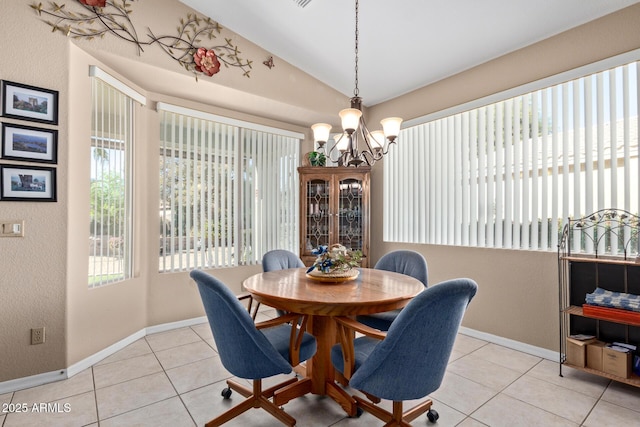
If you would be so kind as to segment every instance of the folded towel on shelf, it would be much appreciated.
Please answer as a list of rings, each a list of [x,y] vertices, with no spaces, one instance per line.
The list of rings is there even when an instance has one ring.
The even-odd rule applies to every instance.
[[[637,311],[640,312],[640,295],[616,292],[611,291],[600,288],[596,288],[593,293],[586,294],[586,303],[593,305]]]

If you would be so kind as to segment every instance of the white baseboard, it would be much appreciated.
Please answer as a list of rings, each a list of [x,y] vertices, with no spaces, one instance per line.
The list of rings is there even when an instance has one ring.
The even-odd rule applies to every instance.
[[[496,344],[525,353],[553,361],[559,361],[559,353],[551,350],[535,346],[506,338],[483,332],[461,326],[459,329],[459,333]]]
[[[147,327],[88,357],[70,366],[66,369],[39,374],[32,376],[20,378],[3,382],[0,382],[0,394],[12,392],[70,378],[82,371],[96,364],[111,355],[121,350],[130,344],[148,335],[172,330],[204,323],[208,321],[206,316]]]
[[[80,372],[92,366],[122,349],[141,338],[147,336],[144,328],[110,346],[68,367],[67,371],[69,378]]]
[[[68,373],[68,378],[94,365],[109,356],[121,350],[130,344],[148,335],[191,326],[207,322],[207,316],[179,321],[157,325],[145,328],[125,338],[103,350],[71,366],[67,369]]]
[[[62,370],[53,371],[35,375],[2,382],[0,382],[0,395],[3,394],[37,386],[66,379],[69,377],[67,370],[61,369]]]
[[[146,335],[177,329],[179,328],[192,326],[208,322],[206,315],[201,317],[195,318],[179,321],[153,326],[146,328]]]
[[[148,335],[200,324],[207,322],[207,316],[201,317],[147,327],[88,357],[72,365],[65,369],[7,381],[0,383],[0,394],[12,392],[45,384],[69,378],[101,361],[124,348],[128,345]],[[459,333],[466,335],[536,356],[555,361],[559,359],[558,353],[550,350],[475,330],[460,326]]]

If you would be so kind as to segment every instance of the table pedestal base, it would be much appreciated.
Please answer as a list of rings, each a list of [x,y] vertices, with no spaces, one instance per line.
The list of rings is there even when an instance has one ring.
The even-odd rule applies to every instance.
[[[349,417],[355,417],[357,413],[357,404],[356,400],[338,385],[334,383],[326,383],[326,394],[338,403],[345,411]]]
[[[336,342],[336,323],[330,316],[310,316],[308,322],[308,331],[316,337],[317,347],[316,354],[306,362],[304,367],[300,366],[293,369],[297,373],[306,376],[306,378],[276,391],[273,398],[276,405],[281,406],[293,399],[309,393],[329,396],[341,406],[349,416],[356,416],[357,406],[355,399],[334,382],[334,369],[330,359],[331,348]]]
[[[306,378],[286,386],[277,390],[273,395],[273,403],[279,407],[287,403],[291,400],[312,392],[312,382],[311,378]],[[325,382],[325,394],[335,401],[344,409],[348,416],[352,417],[356,416],[357,410],[357,403],[354,398],[350,395],[338,385],[334,383]]]
[[[311,392],[311,378],[306,378],[293,383],[286,386],[276,391],[273,395],[273,401],[276,406],[281,406],[285,404],[291,400],[309,393]]]

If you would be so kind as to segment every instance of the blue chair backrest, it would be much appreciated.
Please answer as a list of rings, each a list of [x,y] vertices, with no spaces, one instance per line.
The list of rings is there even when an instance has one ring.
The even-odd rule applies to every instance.
[[[398,250],[387,253],[379,259],[374,268],[376,269],[390,271],[404,274],[413,277],[422,282],[426,288],[428,284],[428,269],[426,260],[423,255],[417,252],[408,250]]]
[[[356,389],[365,391],[381,398],[396,401],[418,399],[428,395],[440,387],[456,337],[457,333],[467,306],[477,291],[477,284],[471,279],[454,279],[429,287],[416,296],[400,313],[392,324],[385,339],[379,343],[350,379],[350,386]]]
[[[202,271],[194,270],[189,274],[197,283],[205,310],[223,366],[233,375],[247,379],[253,379],[264,378],[278,374],[291,372],[292,366],[278,352],[262,333],[257,329],[247,310],[226,285],[214,277]]]
[[[300,258],[295,254],[287,250],[276,249],[265,253],[262,260],[263,271],[266,272],[270,271],[304,267],[304,264]]]

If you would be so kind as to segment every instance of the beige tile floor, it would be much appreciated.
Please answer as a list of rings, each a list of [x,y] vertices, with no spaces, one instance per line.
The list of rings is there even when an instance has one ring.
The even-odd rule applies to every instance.
[[[207,323],[147,336],[67,380],[1,395],[0,404],[27,404],[28,413],[0,413],[0,427],[26,426],[200,426],[241,399],[235,393],[230,400],[223,400],[220,395],[225,380],[231,377],[220,361]],[[443,384],[433,395],[434,408],[441,414],[437,426],[475,427],[480,426],[640,426],[640,388],[635,388],[567,368],[563,369],[564,377],[558,376],[558,363],[459,334]],[[312,395],[295,399],[284,406],[301,427],[345,426],[372,426],[383,424],[367,412],[359,418],[348,418],[337,404],[330,399]],[[278,422],[263,410],[251,410],[226,425],[233,426],[280,426]],[[51,403],[48,411],[32,412],[33,403]],[[413,425],[429,425],[424,416],[415,421]],[[277,377],[264,382],[266,386],[283,379]],[[264,310],[260,316],[273,316],[272,310]],[[389,402],[382,402],[383,406],[390,408]]]

